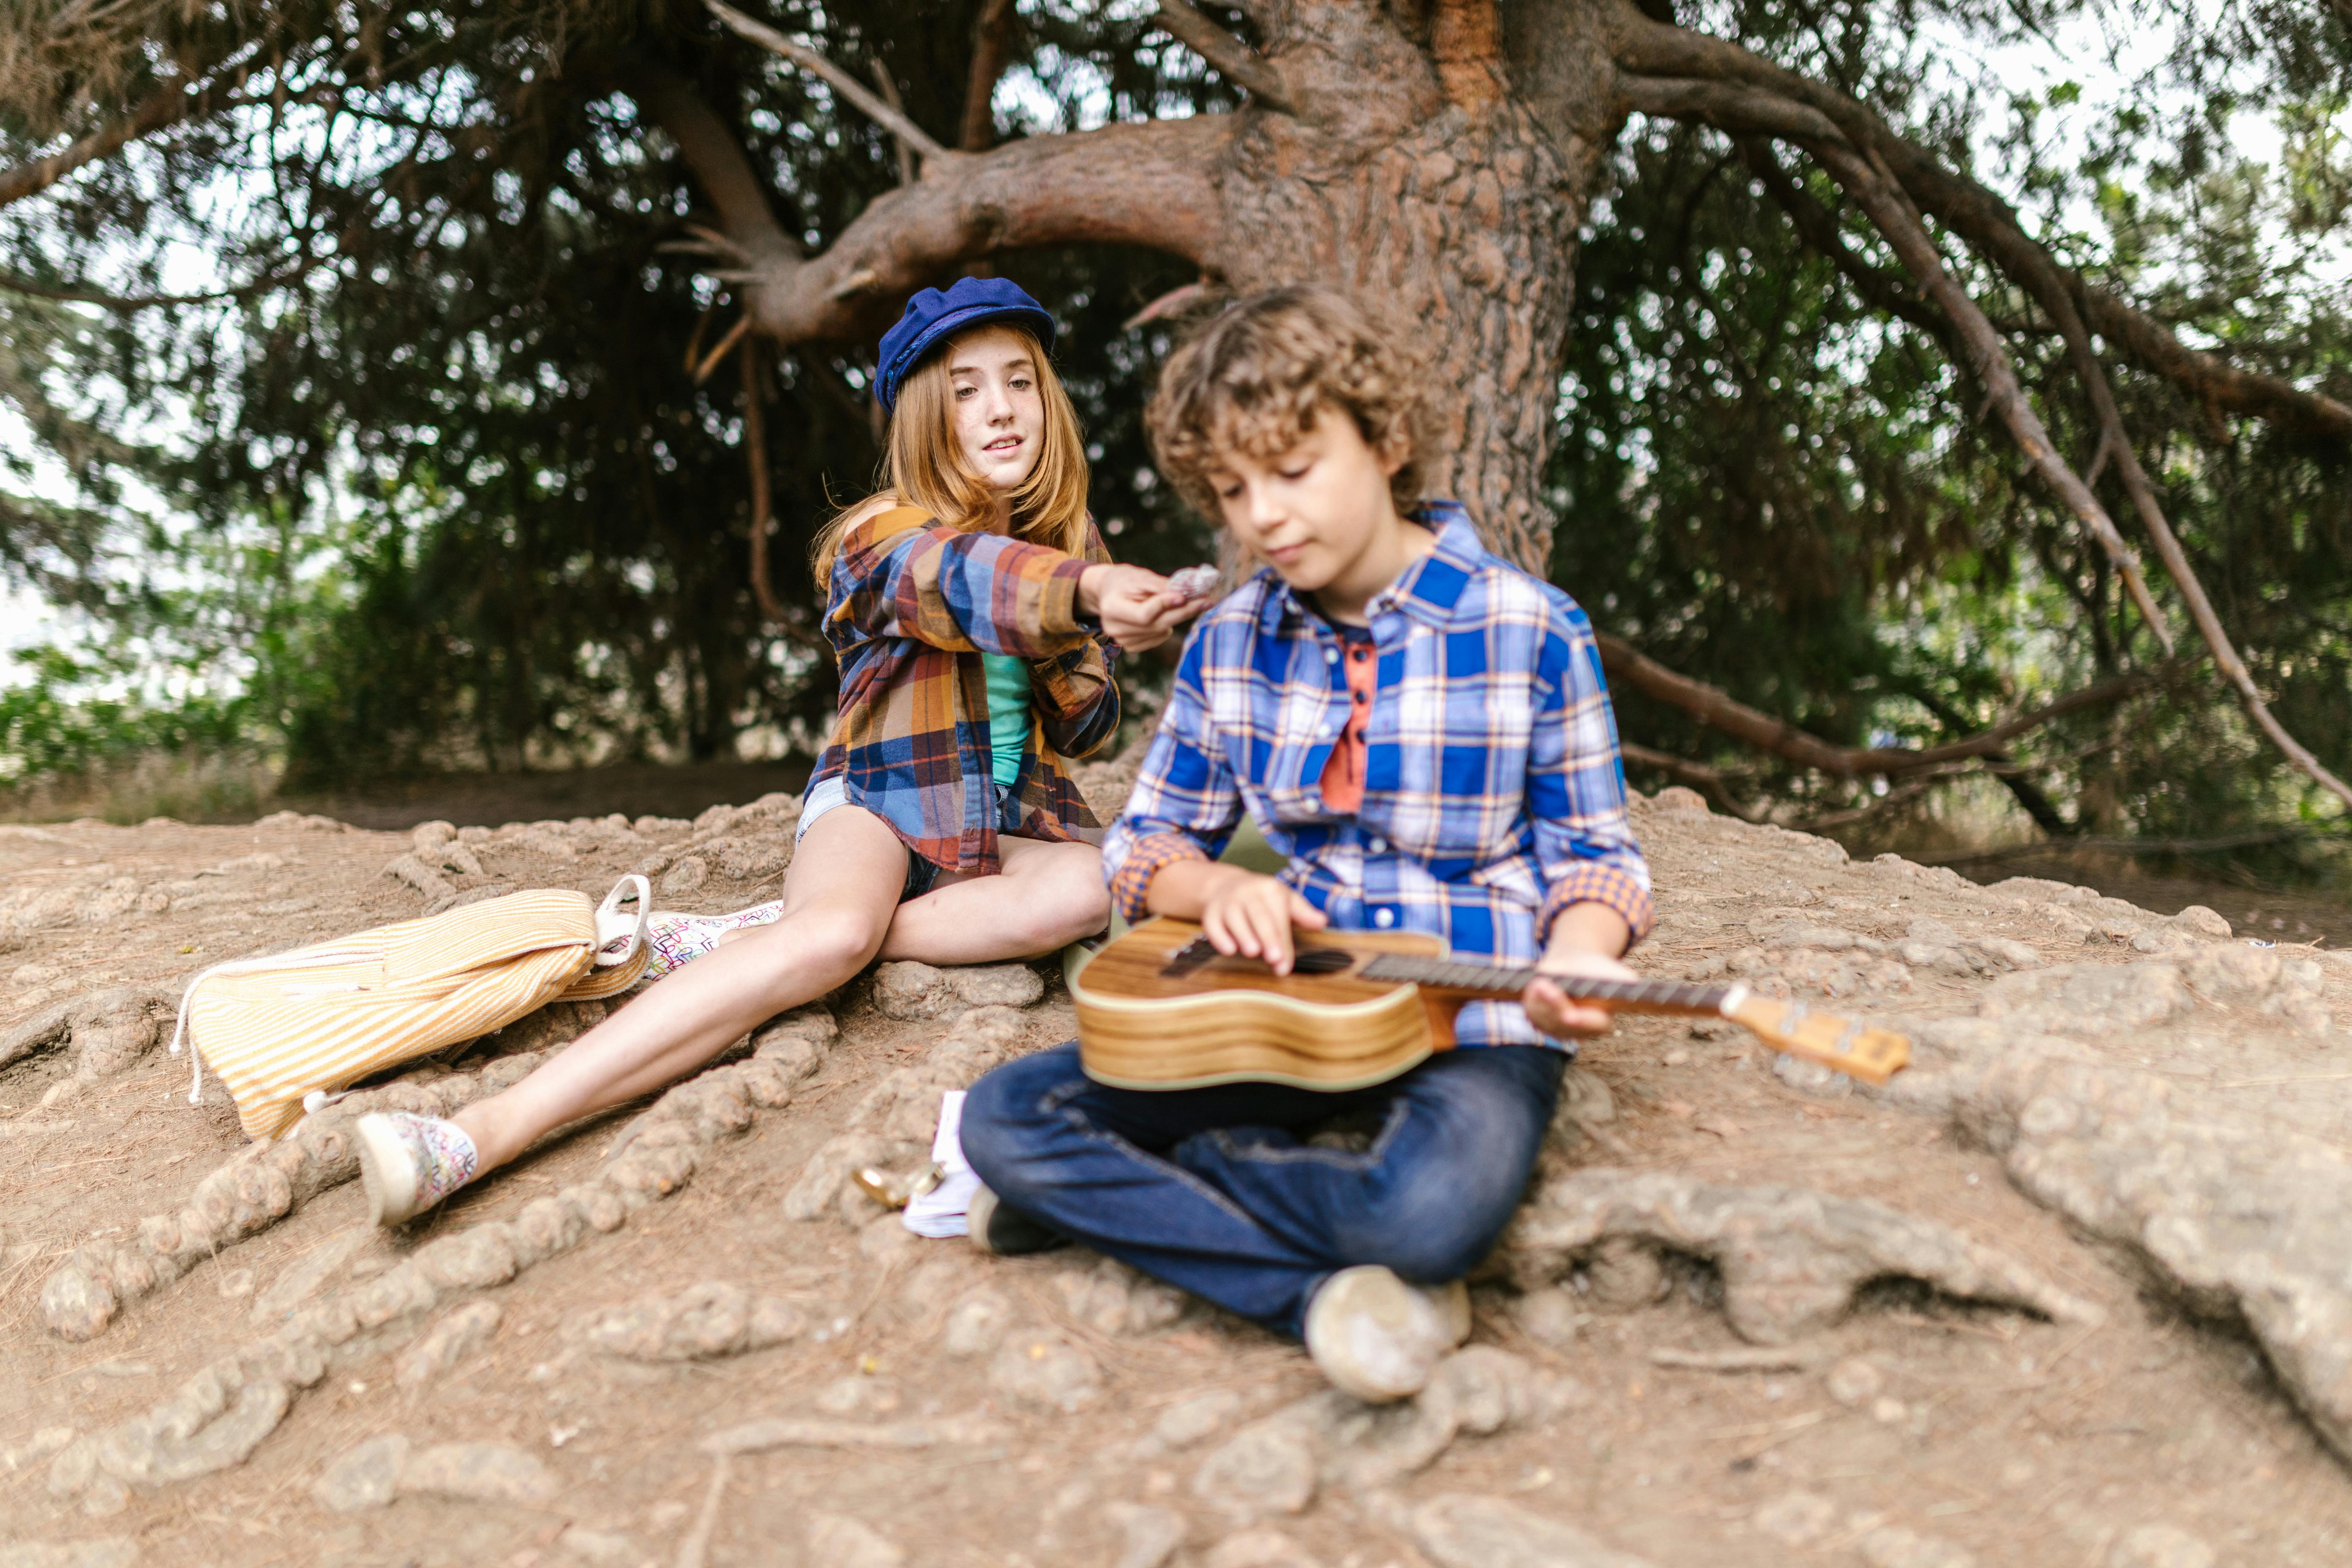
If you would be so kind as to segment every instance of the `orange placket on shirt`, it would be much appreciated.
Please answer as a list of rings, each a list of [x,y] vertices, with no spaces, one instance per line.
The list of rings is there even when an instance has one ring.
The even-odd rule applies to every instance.
[[[1350,702],[1349,719],[1330,754],[1320,780],[1320,793],[1327,808],[1336,814],[1353,815],[1360,808],[1366,773],[1366,733],[1376,686],[1377,655],[1370,640],[1346,639],[1343,664]]]

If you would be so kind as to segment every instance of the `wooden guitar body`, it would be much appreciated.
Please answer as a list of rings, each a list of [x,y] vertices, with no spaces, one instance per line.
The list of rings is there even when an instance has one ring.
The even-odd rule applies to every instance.
[[[1195,923],[1160,917],[1138,925],[1095,954],[1071,980],[1085,1070],[1097,1080],[1118,1088],[1160,1089],[1200,1087],[1238,1081],[1267,1081],[1331,1091],[1364,1087],[1392,1078],[1454,1043],[1453,1020],[1461,998],[1436,996],[1410,983],[1362,980],[1353,973],[1368,960],[1387,952],[1434,957],[1444,951],[1440,939],[1422,932],[1298,932],[1301,944],[1315,952],[1346,953],[1348,968],[1278,976],[1259,960],[1213,955],[1195,964],[1177,961],[1202,934]]]

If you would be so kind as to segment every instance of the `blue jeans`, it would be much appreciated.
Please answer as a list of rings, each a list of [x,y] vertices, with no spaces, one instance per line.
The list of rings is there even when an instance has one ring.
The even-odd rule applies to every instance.
[[[972,1085],[961,1116],[964,1155],[1002,1202],[1087,1246],[1282,1332],[1299,1336],[1308,1300],[1330,1274],[1349,1265],[1381,1264],[1413,1282],[1436,1283],[1463,1276],[1485,1256],[1517,1205],[1556,1104],[1566,1053],[1532,1047],[1480,1047],[1439,1053],[1401,1078],[1369,1089],[1334,1094],[1253,1082],[1190,1090],[1146,1091],[1105,1087],[1084,1076],[1074,1042],[1003,1065]],[[1307,1145],[1301,1133],[1336,1116],[1366,1113],[1379,1118],[1371,1148],[1361,1152]]]

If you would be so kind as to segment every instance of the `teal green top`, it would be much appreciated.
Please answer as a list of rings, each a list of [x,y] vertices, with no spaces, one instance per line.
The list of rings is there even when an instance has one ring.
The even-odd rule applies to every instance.
[[[988,705],[993,781],[1001,786],[1010,786],[1018,779],[1023,753],[1031,726],[1031,695],[1029,671],[1025,660],[1013,656],[982,654]]]

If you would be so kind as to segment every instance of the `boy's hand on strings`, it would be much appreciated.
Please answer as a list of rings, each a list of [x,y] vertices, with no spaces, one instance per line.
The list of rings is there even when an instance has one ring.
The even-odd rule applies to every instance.
[[[1537,967],[1549,974],[1623,981],[1639,980],[1638,973],[1611,954],[1623,951],[1632,934],[1622,917],[1599,903],[1577,903],[1563,911],[1555,921],[1546,952]],[[1521,1000],[1530,1022],[1541,1032],[1555,1038],[1590,1037],[1606,1033],[1613,1019],[1608,1008],[1572,1001],[1568,988],[1551,979],[1538,978],[1524,990]]]
[[[1250,872],[1231,865],[1189,859],[1163,867],[1154,878],[1146,898],[1152,912],[1196,921],[1219,953],[1262,959],[1278,974],[1289,973],[1295,953],[1293,926],[1314,931],[1326,928],[1326,916],[1276,877]]]
[[[1098,563],[1088,567],[1079,579],[1078,595],[1081,610],[1099,620],[1106,636],[1128,651],[1142,652],[1167,641],[1179,623],[1205,606],[1207,600],[1185,595],[1162,575],[1133,565]]]
[[[1223,866],[1225,876],[1219,879],[1204,903],[1200,920],[1204,932],[1219,952],[1260,958],[1278,974],[1289,973],[1295,954],[1293,926],[1318,931],[1326,926],[1326,917],[1298,893],[1275,877]]]

